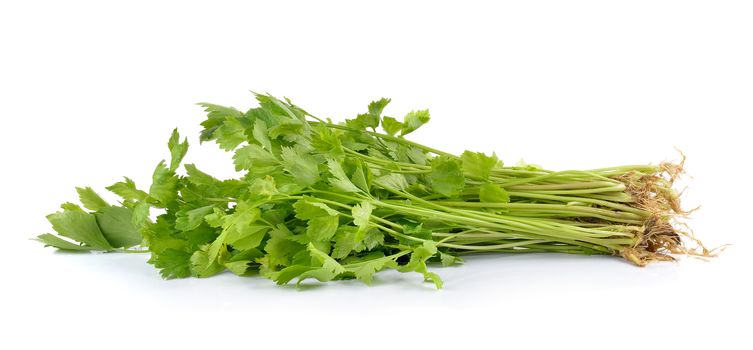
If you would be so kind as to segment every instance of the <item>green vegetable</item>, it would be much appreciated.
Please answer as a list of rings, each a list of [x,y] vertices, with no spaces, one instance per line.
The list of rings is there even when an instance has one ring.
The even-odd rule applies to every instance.
[[[44,234],[36,238],[45,245],[73,251],[148,252],[163,278],[206,277],[228,270],[241,276],[256,271],[280,284],[311,279],[322,281],[357,279],[371,285],[375,273],[384,269],[418,273],[439,288],[443,285],[439,276],[427,269],[433,261],[446,266],[462,262],[460,255],[477,252],[527,253],[534,252],[617,255],[641,266],[652,261],[673,259],[670,254],[691,252],[681,238],[684,234],[673,226],[673,220],[683,213],[672,184],[682,170],[682,164],[632,165],[581,171],[552,171],[530,165],[505,166],[496,155],[467,151],[458,156],[410,141],[402,137],[418,130],[430,120],[428,110],[410,111],[402,120],[382,115],[390,100],[384,98],[369,104],[367,112],[339,124],[315,117],[287,100],[256,94],[260,106],[244,112],[212,104],[202,103],[208,115],[199,140],[215,142],[223,149],[234,153],[235,169],[243,173],[238,179],[218,180],[190,163],[179,168],[189,146],[174,130],[168,142],[170,161],[160,161],[154,171],[151,185],[143,191],[130,178],[106,188],[123,199],[116,205],[109,204],[90,188],[77,188],[83,208],[69,202],[47,218],[58,235]]]

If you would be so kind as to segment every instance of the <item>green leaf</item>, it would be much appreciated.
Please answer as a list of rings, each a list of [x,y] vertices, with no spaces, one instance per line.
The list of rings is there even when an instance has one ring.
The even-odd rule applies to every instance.
[[[137,229],[144,227],[149,221],[150,207],[149,203],[144,201],[139,201],[133,208],[133,214],[131,224]]]
[[[405,189],[409,186],[408,182],[403,174],[395,173],[390,173],[390,174],[379,177],[375,180],[376,184],[384,188],[390,189],[396,191],[401,191]]]
[[[185,164],[184,167],[187,173],[187,178],[190,183],[199,186],[213,186],[219,183],[219,180],[201,171],[193,164]]]
[[[255,178],[250,186],[249,193],[254,197],[270,199],[279,193],[277,188],[273,177],[268,175],[263,178]]]
[[[248,225],[227,235],[225,241],[235,249],[246,250],[257,248],[270,229],[270,227],[265,225]]]
[[[316,248],[312,243],[307,244],[307,249],[310,253],[312,258],[322,264],[323,268],[335,275],[338,275],[346,272],[347,270],[339,263],[334,259],[325,253]]]
[[[482,180],[488,180],[492,169],[498,166],[501,166],[501,163],[494,152],[491,156],[487,156],[483,153],[477,152],[465,151],[461,156],[463,171],[470,176],[478,178]]]
[[[317,202],[313,199],[309,197],[305,197],[293,203],[293,207],[295,211],[295,216],[300,219],[305,220],[313,219],[324,216],[336,216],[340,213],[338,211],[331,208],[325,204],[320,202]]]
[[[214,205],[205,206],[191,209],[192,208],[183,208],[176,213],[175,229],[182,231],[189,231],[195,229],[204,222],[204,217],[212,213],[215,207]]]
[[[273,266],[280,265],[286,265],[290,264],[291,258],[299,252],[305,250],[305,245],[301,244],[289,239],[293,235],[282,223],[269,232],[270,238],[264,247],[264,251],[268,253],[267,255],[269,264]]]
[[[447,197],[457,197],[462,191],[465,184],[465,180],[461,164],[458,160],[444,156],[441,156],[434,159],[431,164],[432,169],[429,178],[434,191]]]
[[[306,230],[306,234],[311,240],[316,241],[326,241],[332,238],[336,232],[339,222],[338,216],[323,216],[310,219]]]
[[[357,243],[360,230],[356,227],[352,226],[342,226],[338,228],[338,229],[333,239],[335,243],[334,248],[332,252],[332,257],[337,259],[341,259],[347,257],[355,248]]]
[[[434,283],[436,289],[442,289],[443,287],[443,282],[440,276],[437,274],[429,271],[424,267],[423,271],[418,271],[423,273],[425,281],[428,281]]]
[[[132,221],[133,211],[129,208],[117,206],[109,206],[94,214],[97,223],[102,233],[111,246],[115,248],[128,248],[137,245],[142,242],[142,237],[138,231],[134,226]]]
[[[300,120],[288,118],[279,119],[275,125],[270,127],[269,131],[269,135],[273,140],[281,137],[286,141],[306,146],[309,143],[308,139],[310,135],[308,124],[301,122]]]
[[[415,147],[402,147],[401,149],[404,153],[407,158],[412,162],[416,164],[423,165],[427,165],[427,153],[419,148]]]
[[[363,201],[359,204],[355,205],[352,209],[352,213],[354,224],[362,230],[367,230],[370,226],[370,220],[371,214],[374,208],[370,202],[366,201]]]
[[[247,250],[237,250],[233,251],[231,256],[227,260],[227,262],[233,262],[244,261],[248,262],[253,260],[264,256],[263,252],[257,249],[249,249]]]
[[[241,123],[240,118],[228,117],[216,130],[213,135],[218,145],[223,149],[227,151],[231,151],[248,139],[245,134],[246,127]]]
[[[319,124],[313,128],[315,132],[312,138],[312,147],[317,151],[323,154],[335,157],[339,159],[344,155],[344,152],[341,140],[341,135],[335,130],[329,128],[322,124]]]
[[[378,258],[366,261],[357,265],[353,268],[349,268],[350,271],[353,272],[357,279],[370,286],[373,280],[373,275],[377,272],[385,268],[397,268],[397,264],[395,261],[393,256],[386,256],[384,257]]]
[[[224,265],[225,269],[226,268],[231,272],[239,276],[243,276],[244,275],[248,272],[250,261],[248,260],[241,260],[243,261],[239,261],[227,262]]]
[[[187,152],[188,148],[188,143],[186,138],[181,144],[179,134],[177,129],[178,128],[174,129],[170,138],[168,142],[168,147],[170,151],[171,155],[170,171],[175,171],[179,166],[182,160],[185,156]]]
[[[214,259],[209,256],[210,252],[203,250],[198,250],[193,253],[190,258],[190,270],[192,275],[197,277],[202,278],[210,277],[219,273],[224,270],[224,266],[220,264]]]
[[[174,235],[173,224],[174,224],[173,219],[170,215],[162,214],[157,217],[156,222],[148,222],[140,231],[144,239],[145,244],[152,253],[159,254],[168,249],[182,250],[186,250],[190,249],[188,241],[181,237],[177,237]]]
[[[260,146],[255,144],[251,144],[238,149],[233,157],[236,171],[247,170],[258,167],[272,167],[280,164],[279,160],[271,153]]]
[[[440,258],[442,265],[446,267],[461,263],[464,261],[461,258],[447,253],[439,252]]]
[[[213,227],[217,228],[222,227],[226,214],[222,209],[215,207],[212,212],[213,213],[207,214],[204,218],[204,220],[212,227]]]
[[[351,178],[352,182],[357,186],[363,191],[370,194],[371,180],[371,174],[368,169],[363,166],[363,164],[359,163],[354,172]]]
[[[320,282],[327,282],[332,280],[336,278],[337,274],[333,273],[333,272],[326,268],[317,268],[304,272],[298,276],[298,280],[296,284],[299,287],[303,281],[310,278],[314,278]]]
[[[296,113],[295,108],[289,104],[282,101],[268,94],[264,95],[256,93],[254,94],[261,107],[273,114],[280,116],[288,117],[294,119],[299,120],[303,120],[303,115]]]
[[[260,217],[260,210],[256,207],[244,201],[240,201],[236,206],[233,213],[222,217],[222,231],[218,237],[212,242],[207,251],[207,258],[210,263],[214,263],[221,252],[226,247],[229,239],[237,239],[244,236],[244,231]]]
[[[188,246],[192,249],[212,243],[218,236],[221,231],[213,228],[208,225],[203,224],[198,227],[192,230],[183,232],[174,232],[175,236],[179,237],[187,242]]]
[[[407,114],[404,119],[403,127],[401,133],[402,136],[406,135],[416,130],[423,125],[430,121],[429,110],[418,110],[416,111],[412,111]]]
[[[423,227],[423,223],[416,224],[410,223],[403,223],[402,225],[403,229],[403,233],[410,236],[420,238],[424,240],[432,240],[432,231],[429,229]]]
[[[359,114],[356,118],[347,120],[346,119],[345,123],[349,128],[363,130],[367,128],[371,128],[373,124],[374,125],[379,125],[379,117],[376,117],[370,114]]]
[[[429,272],[426,265],[426,261],[437,253],[436,242],[427,240],[423,241],[422,245],[415,248],[411,254],[409,262],[405,265],[399,267],[397,271],[404,272],[409,272],[414,271],[423,274],[425,280],[433,282],[438,290],[442,288],[442,281],[440,277],[433,273]]]
[[[264,121],[260,119],[256,119],[254,122],[254,127],[252,132],[254,139],[258,142],[267,150],[271,152],[272,148],[271,142],[268,136],[268,130],[267,125]]]
[[[64,250],[77,251],[90,251],[95,248],[88,246],[83,246],[63,239],[59,237],[49,233],[45,233],[36,237],[35,240],[42,242],[46,246],[51,246],[60,249]]]
[[[318,163],[309,155],[305,155],[289,147],[282,147],[282,151],[281,155],[283,160],[282,162],[284,170],[299,184],[302,186],[311,186],[319,180],[319,176]]]
[[[353,120],[347,120],[345,124],[352,128],[361,129],[370,128],[374,129],[378,127],[380,123],[381,114],[386,106],[392,100],[385,98],[375,101],[371,102],[368,107],[368,113],[364,114],[360,114]]]
[[[510,197],[507,191],[502,188],[498,185],[493,183],[485,183],[480,186],[479,193],[479,199],[481,202],[502,203],[510,203]]]
[[[277,272],[270,276],[277,284],[282,285],[289,283],[293,279],[297,277],[306,272],[319,269],[318,267],[307,266],[299,265],[294,265],[285,268]]]
[[[51,214],[47,216],[48,221],[52,224],[53,229],[61,236],[67,237],[96,249],[106,251],[114,249],[101,232],[94,215],[80,210],[75,210],[67,209],[63,211]]]
[[[81,207],[75,204],[68,202],[61,204],[61,206],[60,207],[65,210],[71,210],[76,211],[85,212]]]
[[[88,187],[82,188],[77,186],[76,190],[79,195],[79,198],[84,207],[88,209],[93,211],[97,211],[110,206],[107,202],[98,195],[92,188]]]
[[[384,109],[392,100],[388,98],[382,98],[376,101],[372,101],[368,106],[368,114],[372,116],[376,117],[376,121],[367,126],[374,128],[378,127],[379,123],[379,119]]]
[[[272,208],[267,210],[263,211],[262,216],[265,222],[274,226],[282,224],[290,218],[292,219],[291,215],[293,211],[291,206],[287,204],[279,204]]]
[[[356,251],[361,251],[365,249],[372,250],[384,244],[384,233],[377,229],[373,228],[366,233],[363,239],[357,242],[355,248]]]
[[[336,188],[341,191],[346,192],[361,192],[361,189],[351,182],[339,163],[333,159],[328,159],[327,162],[329,170],[333,177],[329,179],[329,182]]]
[[[161,276],[166,279],[182,278],[191,277],[191,253],[180,250],[172,249],[167,249],[158,254],[153,253],[150,263],[160,270]]]
[[[172,202],[177,199],[177,195],[179,180],[175,173],[166,166],[164,161],[161,161],[155,169],[152,177],[153,181],[149,191],[149,195],[161,203],[162,207],[166,207]]]
[[[391,117],[386,116],[382,118],[382,127],[386,133],[392,136],[399,132],[403,129],[404,125],[403,123]]]
[[[142,201],[148,198],[150,196],[145,192],[137,189],[135,183],[129,177],[124,177],[125,180],[122,182],[118,182],[106,188],[110,191],[127,201]]]
[[[223,125],[226,119],[231,118],[240,118],[243,114],[234,108],[207,103],[199,103],[199,105],[203,107],[207,113],[207,119],[200,124],[205,128],[201,131],[200,138],[201,142],[215,139],[214,132]]]

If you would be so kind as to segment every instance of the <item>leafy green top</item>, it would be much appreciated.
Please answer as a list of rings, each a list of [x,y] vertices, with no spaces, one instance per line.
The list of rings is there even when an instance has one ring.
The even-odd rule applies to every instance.
[[[168,141],[170,160],[158,162],[148,189],[140,189],[129,177],[107,188],[121,198],[120,204],[110,205],[90,188],[77,188],[83,208],[68,203],[48,218],[58,235],[46,234],[36,237],[44,244],[66,250],[133,251],[138,246],[148,247],[152,263],[165,278],[206,277],[228,270],[241,276],[255,270],[281,284],[297,279],[298,283],[310,278],[322,281],[356,278],[370,285],[375,273],[386,268],[419,273],[439,288],[443,284],[437,275],[428,271],[426,263],[432,259],[448,265],[460,261],[440,238],[442,233],[463,230],[462,225],[447,219],[456,214],[433,207],[416,208],[410,203],[424,198],[457,199],[473,196],[480,202],[507,203],[511,199],[505,190],[491,181],[493,169],[502,166],[496,157],[467,151],[458,157],[438,153],[402,138],[429,122],[429,110],[410,111],[401,121],[382,114],[391,100],[384,98],[370,103],[366,112],[339,124],[314,117],[288,100],[280,100],[269,95],[255,94],[260,106],[245,112],[209,103],[199,104],[208,112],[200,136],[201,142],[214,141],[223,149],[234,153],[235,169],[243,173],[239,179],[220,180],[200,170],[193,164],[184,165],[184,174],[178,173],[189,143],[174,130]]]

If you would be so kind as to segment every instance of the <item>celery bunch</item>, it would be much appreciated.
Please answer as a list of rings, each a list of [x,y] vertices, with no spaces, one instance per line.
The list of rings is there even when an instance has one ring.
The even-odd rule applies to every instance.
[[[188,163],[177,173],[189,144],[174,131],[169,141],[170,161],[157,164],[150,188],[141,190],[128,178],[107,188],[123,199],[112,206],[90,188],[78,188],[83,207],[68,202],[48,218],[58,235],[44,234],[37,237],[43,244],[61,249],[83,251],[148,252],[164,278],[207,277],[227,270],[239,275],[260,274],[280,284],[312,278],[321,281],[356,278],[370,285],[376,272],[387,268],[420,273],[439,288],[443,281],[426,267],[432,260],[448,266],[462,261],[460,255],[477,252],[523,253],[538,252],[615,255],[641,266],[652,261],[673,259],[670,254],[689,252],[682,238],[691,236],[677,229],[672,220],[684,214],[672,185],[682,170],[682,164],[635,165],[586,170],[550,171],[534,165],[506,166],[496,155],[467,151],[458,156],[410,141],[404,137],[429,122],[429,110],[410,111],[401,121],[382,114],[390,99],[373,101],[366,112],[339,124],[315,117],[287,100],[256,94],[259,106],[245,112],[212,104],[201,104],[208,113],[199,140],[216,142],[222,149],[232,153],[239,179],[219,180]]]

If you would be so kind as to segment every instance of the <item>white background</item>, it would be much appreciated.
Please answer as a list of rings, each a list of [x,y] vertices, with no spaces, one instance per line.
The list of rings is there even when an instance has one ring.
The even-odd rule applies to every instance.
[[[383,0],[372,2],[204,2],[3,1],[0,5],[1,208],[3,229],[0,316],[3,348],[211,348],[286,348],[295,344],[316,348],[544,348],[643,348],[716,346],[739,349],[750,343],[751,286],[751,130],[746,121],[753,116],[753,10],[747,1],[624,1],[416,2]],[[58,253],[28,239],[51,229],[44,218],[62,202],[75,199],[74,186],[92,186],[100,191],[126,174],[145,187],[156,162],[168,156],[165,143],[176,125],[192,144],[187,159],[220,177],[234,176],[228,157],[213,144],[198,145],[197,134],[204,113],[194,103],[204,101],[246,108],[254,105],[249,89],[287,97],[314,114],[340,120],[364,111],[369,101],[384,96],[394,99],[386,112],[399,117],[410,109],[431,108],[433,121],[411,138],[450,151],[494,151],[509,164],[522,159],[554,169],[587,168],[678,159],[674,146],[688,154],[687,206],[703,205],[689,223],[708,246],[733,245],[709,263],[690,258],[638,268],[616,258],[557,255],[477,256],[460,267],[434,269],[445,279],[445,289],[436,291],[417,276],[385,273],[371,289],[356,282],[331,283],[302,290],[275,286],[270,280],[222,275],[213,278],[163,281],[142,254],[85,255]]]

